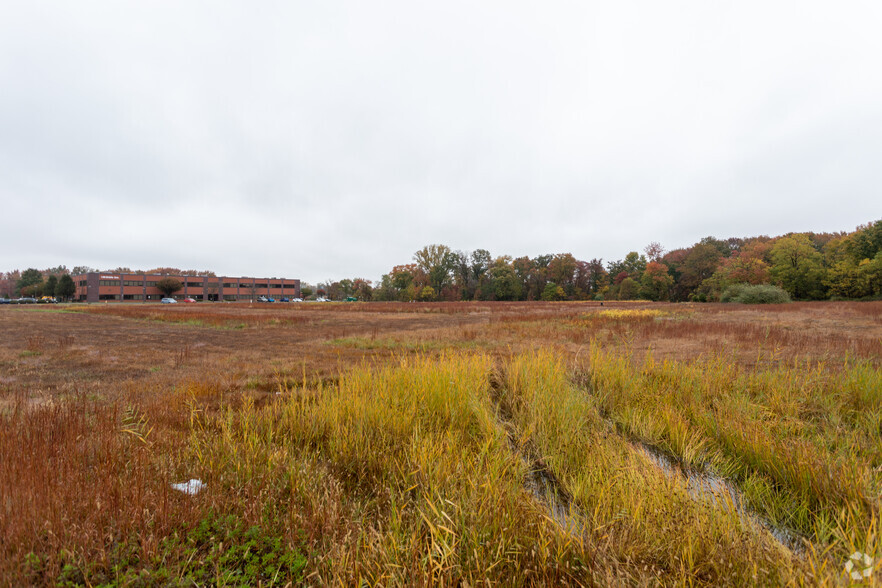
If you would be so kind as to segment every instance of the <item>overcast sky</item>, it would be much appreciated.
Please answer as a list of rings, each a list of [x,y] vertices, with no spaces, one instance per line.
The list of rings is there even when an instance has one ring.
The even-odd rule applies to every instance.
[[[851,231],[859,224],[882,218],[882,6],[881,2],[656,2],[361,2],[78,2],[11,1],[0,3],[0,270],[56,266],[210,269],[225,275],[292,277],[311,282],[348,277],[378,278],[428,243],[516,256],[569,252],[581,259],[615,260],[656,240],[669,250],[690,245],[705,236],[779,235],[790,231]]]

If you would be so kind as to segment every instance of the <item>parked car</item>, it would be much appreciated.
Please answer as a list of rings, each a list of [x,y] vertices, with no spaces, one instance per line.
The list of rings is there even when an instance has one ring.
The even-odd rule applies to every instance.
[[[197,301],[194,299],[189,297],[182,299],[182,302],[187,303],[194,303]]]
[[[165,297],[167,298],[162,298],[160,302],[163,304],[173,304],[178,302],[173,298]]]
[[[289,298],[285,297],[282,297],[280,300],[280,302],[288,302],[290,301]]]
[[[267,302],[269,301],[267,297],[263,296],[258,296],[257,301],[258,302]]]
[[[303,302],[303,299],[301,298],[294,298],[290,301],[295,302]]]
[[[36,298],[30,297],[21,297],[12,302],[19,304],[32,304],[37,302]]]
[[[42,296],[37,302],[43,304],[48,303],[57,303],[57,299],[51,296]]]

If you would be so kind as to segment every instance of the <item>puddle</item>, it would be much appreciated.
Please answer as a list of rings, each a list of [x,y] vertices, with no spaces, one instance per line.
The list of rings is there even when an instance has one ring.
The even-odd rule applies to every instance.
[[[534,463],[530,468],[525,486],[537,502],[545,508],[549,518],[570,533],[581,534],[584,530],[584,525],[579,511],[572,503],[571,497],[563,491],[560,483],[543,463]],[[522,452],[517,453],[524,463],[528,463],[526,457]]]
[[[529,442],[523,446],[516,438],[516,430],[509,407],[500,398],[501,387],[500,380],[495,374],[491,374],[490,381],[492,396],[497,409],[497,423],[506,433],[511,449],[528,469],[528,475],[524,485],[536,501],[545,511],[547,516],[564,530],[575,535],[581,535],[584,530],[583,516],[574,504],[571,497],[551,470],[538,456],[538,452]]]
[[[793,530],[776,525],[749,507],[741,491],[730,481],[714,474],[685,467],[677,460],[652,446],[641,442],[631,442],[636,450],[641,452],[669,478],[684,480],[688,494],[694,499],[704,501],[715,507],[734,512],[744,521],[755,527],[759,527],[771,534],[779,543],[794,553],[800,553],[804,551],[802,536]]]
[[[598,406],[600,416],[610,429],[625,437],[634,450],[642,453],[669,478],[677,478],[685,482],[687,491],[691,498],[707,502],[715,507],[736,512],[740,518],[751,526],[765,530],[785,548],[798,555],[805,552],[804,536],[793,530],[773,523],[749,506],[746,499],[738,487],[727,479],[709,472],[686,467],[677,459],[653,446],[631,437],[618,425],[602,407]],[[575,380],[576,385],[586,390],[589,395],[593,394],[589,378],[584,374]]]
[[[647,456],[651,462],[669,478],[676,478],[683,481],[690,497],[708,503],[714,507],[735,512],[748,526],[766,531],[785,548],[797,555],[805,551],[802,535],[788,528],[776,525],[749,507],[741,491],[730,481],[713,473],[685,467],[678,460],[650,445],[637,441],[629,441],[633,448]],[[547,516],[570,534],[578,535],[584,532],[584,516],[573,503],[571,497],[549,467],[538,456],[536,449],[529,444],[522,445],[516,440],[515,429],[509,409],[500,398],[501,386],[497,377],[491,376],[490,381],[492,396],[497,408],[497,421],[506,433],[512,450],[530,470],[524,485],[536,501],[546,511]],[[612,430],[618,428],[605,416]]]

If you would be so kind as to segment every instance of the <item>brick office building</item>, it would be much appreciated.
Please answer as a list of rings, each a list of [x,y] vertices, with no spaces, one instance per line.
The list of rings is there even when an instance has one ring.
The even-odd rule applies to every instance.
[[[171,296],[177,299],[192,298],[199,301],[245,301],[256,300],[260,295],[277,299],[284,297],[292,298],[300,297],[300,279],[167,275],[93,272],[72,277],[76,286],[75,300],[86,302],[113,301],[130,301],[134,302],[159,301],[164,296],[155,283],[164,278],[176,278],[184,287]]]

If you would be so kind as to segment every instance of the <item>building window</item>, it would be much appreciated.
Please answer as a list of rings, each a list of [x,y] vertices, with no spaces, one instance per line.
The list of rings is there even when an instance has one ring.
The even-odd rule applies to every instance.
[[[123,297],[124,300],[144,300],[143,295],[137,294],[124,294]]]
[[[235,283],[223,283],[223,288],[228,289],[226,288],[231,288],[233,289],[237,287],[237,284]]]
[[[120,284],[120,281],[116,280],[99,280],[99,286],[117,286],[117,288]]]
[[[119,295],[117,294],[103,294],[99,295],[99,300],[119,300]]]

